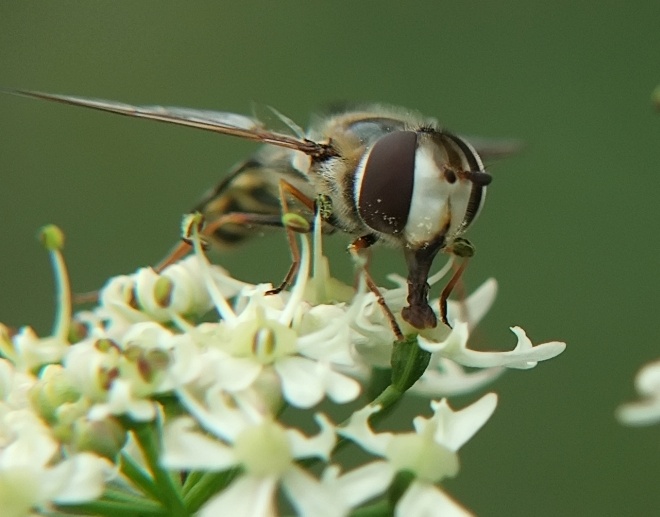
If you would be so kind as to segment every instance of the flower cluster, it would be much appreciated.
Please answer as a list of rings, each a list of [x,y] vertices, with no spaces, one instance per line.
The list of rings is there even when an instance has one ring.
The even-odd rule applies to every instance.
[[[68,282],[61,254],[62,237],[54,227],[43,231],[58,279],[58,313],[53,334],[41,339],[29,327],[16,332],[0,326],[0,505],[5,515],[26,515],[36,511],[114,515],[124,512],[159,515],[276,515],[280,508],[293,508],[299,515],[344,516],[360,510],[403,515],[468,515],[468,511],[443,491],[441,482],[459,472],[458,450],[484,425],[496,408],[497,396],[491,392],[461,410],[451,410],[446,397],[478,391],[508,369],[528,369],[563,352],[565,343],[549,342],[534,346],[520,327],[511,328],[518,343],[508,352],[484,352],[468,348],[470,333],[494,302],[497,282],[489,280],[465,300],[449,304],[449,325],[418,332],[399,318],[406,299],[405,280],[392,276],[395,288],[380,291],[407,338],[396,342],[392,326],[374,294],[359,280],[356,289],[332,278],[322,252],[320,231],[300,237],[301,262],[291,289],[271,295],[271,285],[252,285],[233,279],[224,269],[210,264],[201,245],[196,219],[186,225],[196,253],[157,273],[151,268],[110,279],[100,293],[95,308],[72,315]],[[431,398],[431,417],[417,416],[407,432],[375,432],[371,427],[407,393]],[[342,464],[336,452],[351,447],[360,449],[373,459],[359,466]],[[321,402],[341,418],[332,420],[318,409]],[[436,284],[451,264],[428,281]],[[311,436],[298,428],[316,426]]]

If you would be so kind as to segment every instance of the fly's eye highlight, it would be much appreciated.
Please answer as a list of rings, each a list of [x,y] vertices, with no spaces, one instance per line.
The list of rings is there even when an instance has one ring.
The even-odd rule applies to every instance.
[[[376,231],[388,234],[395,234],[403,231],[408,219],[413,192],[415,171],[415,158],[417,146],[417,133],[410,131],[395,131],[378,139],[372,147],[364,163],[361,176],[356,184],[356,201],[358,213],[365,224]]]

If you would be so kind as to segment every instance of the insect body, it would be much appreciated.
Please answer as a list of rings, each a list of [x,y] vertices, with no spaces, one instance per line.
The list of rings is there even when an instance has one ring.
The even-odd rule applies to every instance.
[[[475,219],[483,204],[487,186],[491,180],[476,149],[465,139],[440,128],[436,121],[401,109],[373,106],[337,113],[318,120],[306,134],[287,134],[266,129],[257,119],[235,114],[183,108],[151,106],[141,107],[107,101],[22,91],[12,93],[223,133],[266,144],[252,157],[237,167],[201,200],[196,208],[205,214],[215,242],[226,245],[238,242],[263,225],[282,226],[282,209],[289,210],[292,202],[306,209],[311,223],[313,211],[318,208],[326,226],[352,235],[355,239],[350,248],[355,253],[378,242],[403,249],[408,268],[408,306],[402,310],[402,318],[414,327],[422,329],[436,326],[438,320],[428,304],[428,274],[435,256],[441,251],[452,252],[455,243]],[[508,154],[509,143],[484,142],[482,146],[487,155]],[[295,270],[297,247],[288,228],[295,263],[287,278],[291,278]],[[385,307],[397,336],[401,334],[389,310]],[[370,286],[383,301],[372,281]]]

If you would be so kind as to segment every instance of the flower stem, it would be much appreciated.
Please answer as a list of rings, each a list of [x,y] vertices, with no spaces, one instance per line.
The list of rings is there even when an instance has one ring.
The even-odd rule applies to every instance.
[[[187,479],[184,488],[184,500],[187,508],[192,513],[198,510],[210,497],[221,489],[229,485],[234,478],[240,473],[240,468],[233,468],[222,472],[216,472],[194,473]]]
[[[395,343],[391,361],[392,367],[390,384],[368,404],[372,406],[380,406],[380,410],[369,418],[373,422],[380,420],[401,400],[405,392],[419,379],[426,369],[429,363],[431,354],[423,350],[417,345],[417,335],[406,336],[406,340]],[[332,452],[335,453],[351,441],[340,436]],[[312,465],[318,462],[318,458],[299,461],[301,465]],[[351,417],[338,425],[338,427],[347,426]]]
[[[406,337],[404,341],[398,341],[394,343],[391,359],[392,373],[392,386],[403,393],[408,389],[413,386],[426,370],[430,361],[431,353],[420,348],[417,342],[417,335],[413,334]]]
[[[137,462],[127,454],[123,453],[121,457],[120,464],[121,472],[137,486],[142,492],[151,496],[156,499],[160,499],[160,493],[156,485],[153,480]]]
[[[73,505],[58,505],[56,509],[69,515],[94,515],[112,517],[119,515],[123,517],[158,516],[167,516],[172,515],[169,510],[157,503],[151,501],[145,500],[138,502],[124,502],[101,499],[91,502]]]
[[[393,513],[388,501],[386,500],[382,500],[371,504],[354,510],[350,513],[350,517],[391,517]]]
[[[404,341],[395,342],[391,359],[391,379],[390,383],[379,395],[374,398],[370,404],[372,406],[380,406],[381,410],[372,416],[372,419],[378,415],[382,416],[384,411],[391,407],[398,402],[406,391],[415,384],[425,371],[428,366],[430,360],[431,354],[418,346],[416,335],[406,336]]]
[[[169,472],[161,466],[159,461],[160,445],[157,433],[154,426],[158,424],[138,422],[132,424],[131,428],[144,455],[155,482],[156,488],[158,492],[160,501],[167,507],[172,517],[186,517],[190,514],[186,509],[181,496],[180,488],[174,480]]]

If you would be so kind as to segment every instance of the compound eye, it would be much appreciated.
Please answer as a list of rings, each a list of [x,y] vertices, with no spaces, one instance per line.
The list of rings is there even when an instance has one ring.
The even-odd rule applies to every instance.
[[[395,131],[378,139],[372,147],[364,164],[362,172],[356,184],[356,203],[359,215],[367,226],[381,233],[396,234],[404,231],[408,218],[412,199],[415,171],[415,157],[417,146],[417,133],[410,131]]]

